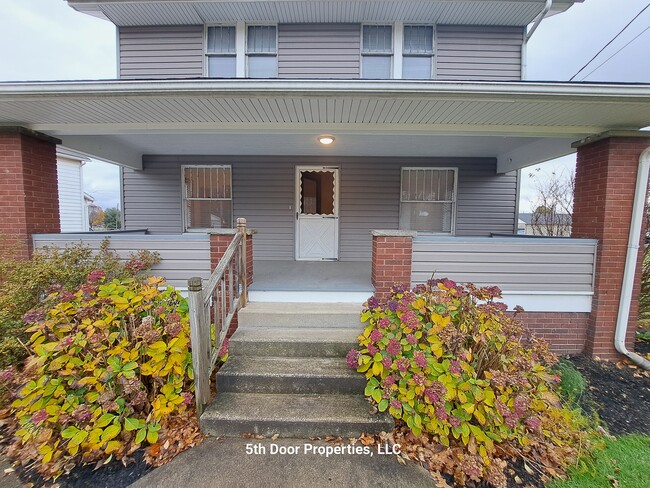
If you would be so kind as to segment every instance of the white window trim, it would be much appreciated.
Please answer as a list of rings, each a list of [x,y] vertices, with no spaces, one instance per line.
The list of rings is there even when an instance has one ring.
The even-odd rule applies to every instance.
[[[391,66],[389,75],[389,79],[395,79],[395,67],[396,45],[395,41],[396,23],[376,22],[363,22],[360,27],[360,41],[361,45],[360,52],[360,78],[364,79],[363,68],[363,57],[366,56],[384,56],[382,57],[390,56],[391,62]],[[390,26],[392,29],[392,44],[390,52],[364,53],[363,48],[363,30],[364,26]]]
[[[245,44],[244,50],[245,62],[245,76],[250,78],[249,73],[248,60],[251,55],[254,57],[276,57],[276,70],[275,74],[272,78],[278,78],[278,73],[279,69],[277,59],[278,61],[278,53],[279,31],[278,24],[274,23],[247,23],[244,27],[244,35],[243,33]],[[248,27],[253,27],[256,26],[274,26],[276,35],[275,44],[275,53],[249,53],[248,48]]]
[[[436,79],[437,51],[437,30],[435,24],[417,23],[404,23],[401,28],[402,36],[402,49],[400,55],[402,59],[402,64],[404,57],[431,57],[431,68],[430,79],[432,80]],[[403,42],[404,28],[408,26],[431,26],[433,31],[433,35],[432,39],[433,45],[431,54],[414,54],[404,55],[403,50]],[[400,78],[403,78],[403,64],[400,73]]]
[[[452,201],[444,200],[445,201],[429,202],[432,203],[452,203],[451,218],[451,227],[450,232],[431,232],[417,231],[417,235],[455,236],[456,230],[457,203],[458,199],[458,167],[437,167],[423,166],[421,167],[400,167],[400,184],[399,205],[400,203],[399,213],[401,216],[402,202],[402,187],[404,170],[438,170],[442,171],[446,170],[450,170],[454,171],[454,182],[453,199]],[[421,201],[406,201],[403,203],[421,203]]]
[[[230,183],[231,193],[231,198],[193,198],[193,200],[228,201],[234,202],[234,194],[232,182],[232,165],[195,164],[188,164],[184,165],[181,165],[181,175],[180,173],[182,195],[181,206],[181,214],[183,233],[205,233],[214,230],[213,228],[194,228],[188,229],[187,224],[189,220],[187,205],[185,204],[188,199],[187,194],[185,180],[184,176],[186,168],[193,168],[230,169],[230,173],[231,179]],[[231,225],[234,225],[234,203],[231,203]]]
[[[228,23],[212,23],[204,25],[203,46],[203,64],[202,69],[204,78],[210,78],[208,58],[212,56],[235,57],[237,64],[239,56],[239,53],[237,49],[237,41],[238,27],[236,24]],[[235,38],[236,44],[235,53],[231,54],[208,53],[208,31],[210,27],[235,27]]]

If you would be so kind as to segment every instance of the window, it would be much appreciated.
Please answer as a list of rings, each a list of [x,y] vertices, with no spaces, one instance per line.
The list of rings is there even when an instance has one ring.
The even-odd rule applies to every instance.
[[[235,43],[236,35],[234,26],[210,26],[207,30],[207,40],[206,51],[208,72],[208,76],[212,78],[234,78],[236,75],[236,45]]]
[[[220,228],[232,228],[232,172],[230,166],[183,166],[183,187],[184,229],[189,230]]]
[[[248,77],[253,78],[272,78],[277,77],[277,31],[276,26],[262,25],[256,25],[247,27],[247,40],[246,51],[248,67]]]
[[[422,232],[451,234],[454,232],[457,170],[450,168],[402,168],[399,228],[403,230],[409,230]]]
[[[363,78],[370,79],[387,79],[391,78],[392,64],[392,26],[388,25],[362,25],[362,72]]]
[[[403,72],[402,77],[405,79],[432,79],[433,37],[433,26],[417,25],[408,25],[404,27],[403,50]]]

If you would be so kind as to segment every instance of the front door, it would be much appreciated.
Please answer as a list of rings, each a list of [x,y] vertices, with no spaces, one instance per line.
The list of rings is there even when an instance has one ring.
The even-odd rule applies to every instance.
[[[339,180],[339,169],[335,167],[321,166],[298,166],[296,170],[296,260],[320,261],[325,260],[338,260],[338,237],[339,211],[338,206]]]

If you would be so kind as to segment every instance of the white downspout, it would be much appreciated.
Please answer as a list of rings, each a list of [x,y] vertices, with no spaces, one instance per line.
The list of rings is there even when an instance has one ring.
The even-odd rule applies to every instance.
[[[540,13],[536,17],[533,22],[532,27],[526,33],[522,44],[521,55],[521,78],[522,80],[526,78],[527,64],[527,43],[534,33],[543,19],[550,10],[552,6],[553,0],[546,0],[545,5]]]
[[[617,351],[626,356],[633,362],[645,370],[650,370],[650,362],[641,356],[627,349],[625,343],[627,333],[630,308],[635,280],[637,261],[638,257],[640,236],[644,214],[650,168],[650,148],[646,148],[640,156],[636,184],[626,258],[614,340],[614,344]]]

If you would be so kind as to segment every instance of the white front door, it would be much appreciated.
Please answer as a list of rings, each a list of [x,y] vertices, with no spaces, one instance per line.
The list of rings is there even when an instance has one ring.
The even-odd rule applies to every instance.
[[[338,235],[339,213],[338,204],[339,182],[339,169],[335,167],[321,166],[298,166],[296,170],[296,260],[309,260],[313,261],[332,260],[338,260]]]

